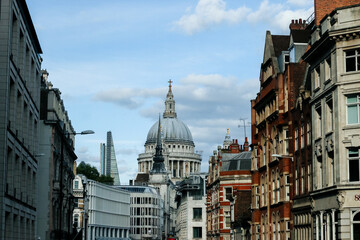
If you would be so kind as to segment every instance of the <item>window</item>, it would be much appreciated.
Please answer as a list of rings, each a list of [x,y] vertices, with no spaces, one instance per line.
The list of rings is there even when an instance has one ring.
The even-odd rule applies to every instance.
[[[232,195],[232,187],[228,187],[230,188],[225,188],[225,192],[226,196],[225,194],[226,200],[232,201],[230,200],[233,200]]]
[[[289,154],[289,131],[288,129],[284,129],[283,133],[284,145],[283,150],[285,155]]]
[[[285,175],[286,182],[285,189],[285,200],[288,201],[290,200],[290,177],[289,175]]]
[[[295,144],[294,148],[295,146],[295,151],[299,150],[298,149],[299,140],[298,142],[299,138],[299,135],[298,128],[295,128],[294,133],[295,131],[295,141],[294,146]]]
[[[266,143],[264,143],[263,148],[263,166],[267,165],[266,164]]]
[[[307,122],[307,131],[306,129],[307,133],[307,145],[310,145],[311,143],[311,126],[310,122]]]
[[[356,213],[353,218],[352,225],[353,223],[353,238],[351,239],[360,239],[360,212],[354,213]]]
[[[305,192],[305,177],[306,171],[305,173],[305,168],[304,165],[301,169],[301,194],[304,194]]]
[[[301,149],[304,148],[305,143],[303,142],[305,142],[304,135],[305,134],[304,131],[304,124],[302,124],[300,129],[301,147],[300,145]]]
[[[321,111],[321,106],[322,105],[318,104],[315,109],[315,128],[316,136],[314,137],[319,138],[322,136],[322,120],[321,116],[322,118]]]
[[[350,72],[357,71],[360,69],[359,63],[360,65],[360,55],[359,51],[360,49],[353,49],[355,50],[350,50],[345,52],[345,58],[346,72]]]
[[[225,227],[227,228],[231,228],[231,221],[230,212],[229,211],[225,211]]]
[[[79,226],[79,215],[77,214],[74,215],[73,226],[76,228],[80,227]]]
[[[359,162],[360,158],[359,153],[359,148],[349,148],[348,151],[349,169],[349,181],[351,182],[360,181],[359,175],[360,171],[359,169],[360,165]]]
[[[360,122],[360,94],[353,94],[347,96],[347,123],[350,124],[359,124]]]
[[[331,78],[331,57],[329,57],[329,58],[325,60],[325,81],[330,80]]]
[[[256,208],[259,208],[259,202],[260,204],[259,195],[259,188],[257,185],[255,188],[256,199],[255,197],[256,204],[255,202],[256,206]]]
[[[272,203],[275,204],[276,202],[276,178],[275,173],[276,172],[272,171]]]
[[[202,238],[202,227],[193,227],[193,238]]]
[[[318,89],[320,86],[320,67],[317,67],[314,71],[314,81],[315,79],[314,84],[315,84],[314,89]]]
[[[329,132],[333,130],[333,103],[332,96],[330,96],[326,98],[326,123],[325,128],[326,126],[326,132]]]
[[[202,218],[202,208],[193,208],[193,219],[196,220],[201,220]]]

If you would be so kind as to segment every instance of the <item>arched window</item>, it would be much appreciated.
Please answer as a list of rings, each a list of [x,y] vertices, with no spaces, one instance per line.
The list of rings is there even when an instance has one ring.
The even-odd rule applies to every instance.
[[[360,211],[356,212],[353,218],[353,238],[351,239],[356,240],[360,239],[360,212],[358,212]]]

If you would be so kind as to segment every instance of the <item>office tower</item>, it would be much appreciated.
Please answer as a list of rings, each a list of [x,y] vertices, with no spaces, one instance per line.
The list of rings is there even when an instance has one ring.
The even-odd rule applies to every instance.
[[[119,175],[116,158],[113,140],[111,131],[107,131],[107,141],[106,145],[103,143],[100,144],[100,173],[103,175],[109,175],[114,178],[114,185],[120,185],[120,180]]]

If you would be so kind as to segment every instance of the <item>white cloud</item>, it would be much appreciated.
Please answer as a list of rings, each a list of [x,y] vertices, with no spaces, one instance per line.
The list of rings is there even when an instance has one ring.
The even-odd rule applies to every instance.
[[[96,94],[93,99],[97,101],[110,102],[129,109],[135,109],[141,107],[144,103],[145,98],[159,97],[162,92],[164,92],[164,88],[158,89],[146,89],[124,88],[115,88],[113,89],[109,89],[101,91]]]
[[[283,10],[283,5],[279,4],[270,4],[268,0],[264,0],[260,5],[259,9],[250,13],[247,17],[247,19],[249,22],[253,22],[253,23],[262,21],[262,22],[271,20],[274,16],[274,15],[282,10]]]
[[[312,0],[300,0],[302,1],[296,0],[288,0],[287,2],[290,4],[297,6],[304,7],[311,7],[309,6],[313,5],[314,1]]]
[[[241,8],[227,10],[225,1],[221,0],[200,0],[195,8],[194,13],[185,15],[180,18],[176,23],[175,21],[175,26],[179,28],[185,32],[185,33],[190,35],[194,33],[198,32],[211,26],[225,22],[232,24],[232,23],[236,23],[244,19],[249,11],[249,9],[245,7],[239,7]]]
[[[276,15],[275,14],[274,20],[273,20],[271,25],[279,28],[283,31],[285,31],[289,29],[289,25],[291,21],[291,20],[296,19],[302,18],[304,21],[308,17],[313,13],[313,7],[306,9],[291,10],[287,10],[281,11]]]
[[[260,22],[267,23],[275,29],[279,29],[283,31],[288,29],[289,24],[292,19],[307,18],[313,12],[313,8],[310,3],[311,0],[302,1],[292,0],[288,0],[287,4],[272,3],[267,0],[262,1],[258,9],[257,10],[253,10],[245,6],[235,9],[226,9],[226,4],[224,0],[200,0],[192,13],[188,13],[180,18],[179,20],[174,23],[175,27],[190,35],[201,31],[217,24],[226,23],[230,23],[234,24],[244,21],[255,24]],[[293,5],[297,9],[291,9],[289,5]]]

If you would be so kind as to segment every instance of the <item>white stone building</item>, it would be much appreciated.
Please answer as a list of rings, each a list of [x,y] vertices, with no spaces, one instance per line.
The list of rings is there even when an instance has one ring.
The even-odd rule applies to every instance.
[[[130,192],[123,190],[91,180],[85,180],[86,186],[85,211],[86,215],[84,224],[86,229],[85,232],[86,240],[105,239],[129,239],[130,223]]]
[[[312,123],[313,169],[313,191],[311,195],[312,206],[313,238],[317,240],[332,239],[348,239],[354,240],[360,238],[360,200],[359,196],[360,178],[360,60],[360,27],[360,4],[351,6],[343,6],[334,10],[330,8],[327,15],[316,15],[312,29],[311,47],[302,58],[310,64],[312,98],[311,102],[313,119]],[[315,0],[315,10],[325,6],[331,7],[331,4],[321,5],[325,1]],[[345,4],[351,1],[344,1]]]
[[[206,240],[206,183],[207,173],[194,173],[188,178],[182,181],[177,183],[176,189],[177,193],[176,198],[177,205],[176,220],[176,235],[179,240],[202,239]]]
[[[128,186],[122,185],[120,186],[116,186],[116,188],[122,189],[130,192],[130,227],[130,238],[135,240],[138,239],[160,239],[163,231],[164,231],[164,218],[163,220],[164,203],[156,189],[152,187],[146,186]]]

